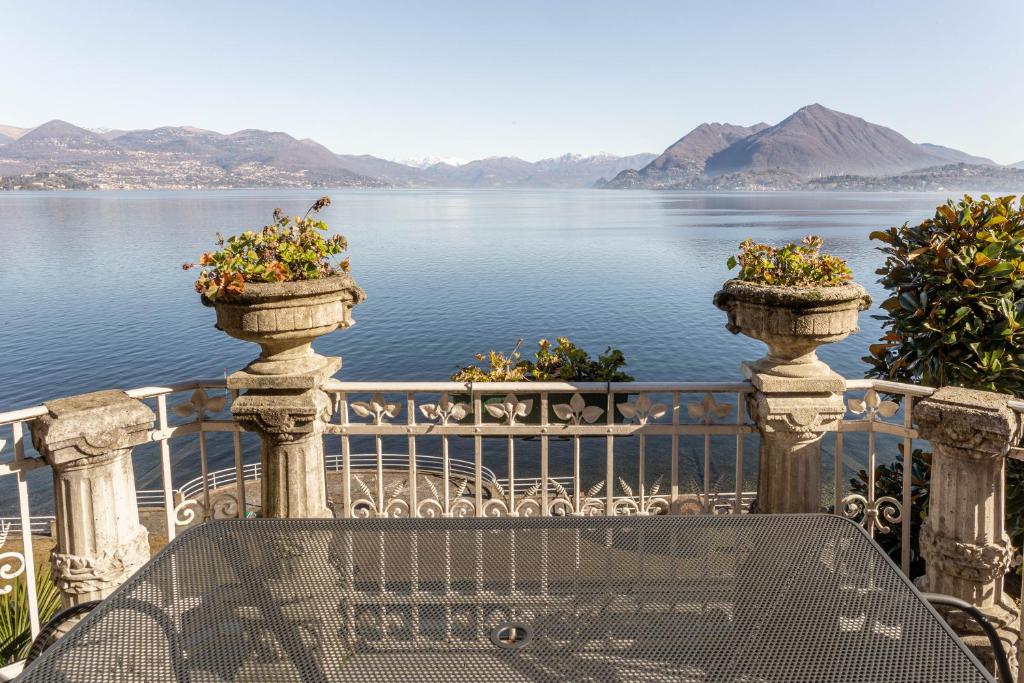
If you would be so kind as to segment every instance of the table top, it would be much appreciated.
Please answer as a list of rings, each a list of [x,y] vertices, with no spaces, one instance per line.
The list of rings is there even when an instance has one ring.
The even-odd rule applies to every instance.
[[[212,521],[184,532],[25,671],[22,682],[261,681],[421,681],[696,681],[976,682],[993,680],[893,564],[854,522],[830,515],[693,516],[452,519],[258,520]]]

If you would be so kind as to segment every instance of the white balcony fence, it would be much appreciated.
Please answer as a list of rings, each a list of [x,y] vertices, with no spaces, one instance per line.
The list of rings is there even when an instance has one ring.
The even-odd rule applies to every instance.
[[[413,516],[743,514],[756,495],[757,432],[744,407],[749,383],[502,383],[466,385],[450,382],[347,382],[332,380],[326,386],[335,408],[325,436],[325,460],[334,511],[338,517]],[[246,482],[260,478],[257,448],[244,453],[242,436],[228,411],[230,396],[221,380],[204,380],[128,391],[154,408],[158,421],[149,434],[159,475],[160,489],[138,491],[139,507],[162,516],[169,540],[181,527],[224,516],[244,517],[256,507],[247,498]],[[932,394],[933,389],[873,380],[850,380],[847,385],[848,413],[823,447],[831,463],[831,481],[823,481],[823,507],[855,519],[871,534],[900,534],[902,570],[910,569],[910,539],[912,507],[912,455],[917,434],[912,423],[913,400]],[[39,486],[33,471],[48,466],[36,456],[28,438],[29,423],[47,411],[41,406],[0,414],[0,493],[14,491],[18,516],[0,520],[0,595],[9,592],[13,581],[26,580],[33,634],[39,631],[32,535],[48,532],[49,518],[30,515],[30,481]],[[902,491],[876,491],[875,468],[882,439],[901,445],[895,466],[902,474]],[[232,468],[209,470],[208,435],[230,433]],[[861,470],[865,486],[854,492],[847,483]],[[175,469],[179,481],[194,473],[198,476],[175,488]],[[404,443],[404,454],[393,444]]]

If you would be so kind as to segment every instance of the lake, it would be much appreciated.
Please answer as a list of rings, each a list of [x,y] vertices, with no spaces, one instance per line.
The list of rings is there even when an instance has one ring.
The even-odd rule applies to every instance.
[[[760,356],[764,346],[724,329],[725,315],[711,304],[713,293],[730,274],[724,263],[746,236],[777,244],[813,233],[823,235],[826,249],[849,260],[857,279],[881,302],[874,272],[883,260],[867,237],[870,231],[928,217],[945,196],[925,194],[767,193],[697,193],[624,191],[450,190],[249,191],[0,193],[0,232],[4,256],[0,263],[0,411],[26,407],[51,398],[112,387],[128,388],[218,375],[242,367],[258,349],[213,329],[214,312],[202,306],[192,288],[193,272],[182,272],[181,264],[212,248],[216,230],[229,234],[269,223],[274,207],[301,214],[322,193],[334,201],[322,214],[333,230],[348,236],[353,274],[369,296],[354,312],[358,325],[317,341],[318,352],[345,357],[340,378],[355,380],[443,380],[480,350],[508,349],[521,337],[530,349],[538,338],[565,335],[595,353],[609,345],[622,349],[637,380],[686,381],[739,379],[739,361]],[[820,356],[842,375],[862,378],[867,345],[879,339],[878,322],[864,313],[859,334],[821,350]]]

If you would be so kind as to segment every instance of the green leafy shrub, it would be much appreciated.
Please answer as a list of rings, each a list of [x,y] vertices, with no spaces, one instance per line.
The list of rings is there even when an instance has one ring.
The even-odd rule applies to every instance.
[[[740,268],[738,279],[758,284],[799,287],[824,287],[839,286],[851,280],[852,272],[844,260],[834,255],[819,253],[823,242],[821,237],[812,235],[804,238],[800,244],[789,243],[781,247],[755,243],[751,237],[739,244],[740,253],[727,259],[728,269]]]
[[[303,216],[285,216],[280,208],[274,211],[274,222],[257,231],[245,231],[226,240],[218,233],[216,243],[220,250],[202,254],[198,265],[203,269],[195,282],[195,290],[213,302],[217,297],[243,293],[246,282],[265,283],[319,279],[350,270],[348,258],[335,265],[331,258],[347,250],[347,240],[339,234],[326,238],[327,224],[312,215],[330,204],[330,198],[325,196],[315,202]],[[189,270],[196,266],[192,263],[185,263],[182,269]]]
[[[16,581],[10,585],[11,591],[0,597],[0,666],[19,661],[25,658],[32,640],[29,617],[28,591],[23,581]],[[35,580],[37,601],[41,623],[45,623],[55,615],[61,606],[59,593],[50,576],[49,569],[40,565],[35,574]]]
[[[881,305],[887,314],[879,317],[886,332],[880,343],[870,346],[869,376],[936,386],[957,385],[1016,394],[1024,393],[1024,208],[1010,196],[993,199],[984,194],[978,201],[967,195],[957,203],[952,200],[937,208],[934,217],[912,227],[905,225],[871,233],[871,238],[887,245],[879,249],[887,255],[885,265],[877,271],[890,295]]]
[[[621,350],[609,348],[595,360],[585,351],[577,346],[566,337],[557,337],[554,345],[547,339],[538,340],[538,348],[533,360],[523,359],[521,349],[524,340],[518,340],[509,354],[493,350],[485,354],[476,354],[475,359],[484,365],[469,365],[461,368],[452,375],[451,380],[463,382],[538,381],[632,381],[633,377],[621,370],[627,363]]]
[[[931,386],[957,385],[1018,395],[1024,394],[1024,270],[1024,206],[1013,195],[994,199],[984,194],[978,200],[966,195],[958,201],[950,200],[937,208],[933,217],[915,226],[905,225],[871,233],[871,238],[886,245],[878,248],[888,257],[877,273],[891,296],[880,305],[887,314],[874,317],[883,321],[884,337],[870,348],[868,376]],[[1015,548],[1024,543],[1021,515],[1024,510],[1024,463],[1011,459],[1007,464],[1006,487],[1006,525]],[[920,469],[923,482],[930,478],[930,459],[914,460],[915,483]],[[901,496],[902,487],[879,480],[878,495]],[[912,543],[916,554],[916,526]]]

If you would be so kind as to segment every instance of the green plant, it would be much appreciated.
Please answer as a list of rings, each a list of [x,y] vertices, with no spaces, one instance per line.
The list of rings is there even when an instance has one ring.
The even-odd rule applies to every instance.
[[[16,581],[9,585],[11,590],[0,597],[0,665],[6,665],[25,658],[32,639],[29,618],[28,591],[24,581]],[[35,574],[36,593],[40,619],[43,624],[53,617],[61,607],[59,592],[51,579],[49,569],[44,566],[39,566]]]
[[[870,346],[868,376],[935,386],[958,385],[1022,395],[1024,386],[1024,207],[1010,196],[993,199],[984,194],[978,201],[967,195],[957,203],[952,200],[937,208],[934,217],[912,227],[905,225],[871,233],[871,238],[887,245],[879,248],[888,258],[878,272],[881,284],[892,294],[880,306],[887,314],[880,316],[885,333],[880,343]]]
[[[950,200],[936,208],[934,216],[915,226],[905,225],[871,233],[871,238],[885,244],[878,249],[887,255],[885,265],[876,272],[891,296],[880,305],[886,314],[873,316],[882,321],[883,339],[869,347],[869,377],[936,386],[957,385],[1019,395],[1024,394],[1024,266],[1024,206],[1013,196],[994,198],[984,194],[977,200],[967,195],[958,201]],[[1020,516],[1024,510],[1024,463],[1010,459],[1007,464],[1005,512],[1007,528],[1014,546],[1021,547],[1024,537]],[[901,487],[879,488],[878,495],[900,496]],[[929,480],[930,460],[921,463],[922,480]]]
[[[633,377],[621,370],[627,363],[621,350],[609,348],[595,360],[585,351],[577,346],[566,337],[557,337],[554,345],[547,339],[539,339],[534,361],[522,359],[521,348],[524,340],[518,340],[509,354],[491,350],[488,354],[476,354],[474,359],[486,365],[469,365],[461,368],[452,375],[452,380],[463,382],[528,381],[632,381]]]
[[[245,231],[226,240],[218,233],[216,243],[220,250],[203,253],[198,264],[203,269],[195,281],[195,290],[212,302],[221,296],[229,296],[242,293],[247,282],[264,283],[319,279],[350,270],[348,258],[335,265],[330,258],[347,250],[347,240],[341,235],[325,236],[328,226],[324,221],[311,216],[330,204],[330,197],[324,196],[315,202],[303,216],[285,216],[280,208],[274,211],[274,222],[257,231]],[[185,263],[182,269],[189,270],[196,266],[192,263]]]
[[[740,254],[728,257],[727,265],[729,269],[740,268],[738,279],[758,284],[799,287],[830,287],[843,285],[852,278],[852,272],[844,260],[834,255],[819,253],[823,242],[821,237],[812,235],[804,238],[800,244],[789,243],[781,247],[755,243],[751,237],[739,244]]]

